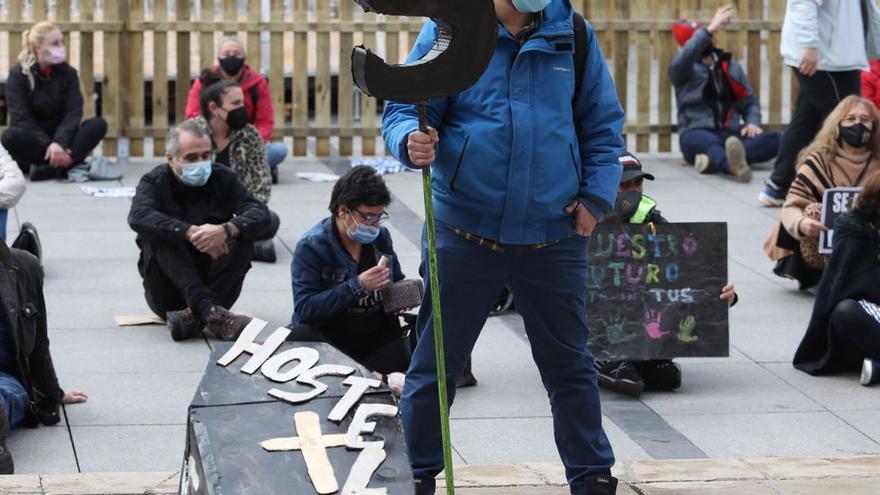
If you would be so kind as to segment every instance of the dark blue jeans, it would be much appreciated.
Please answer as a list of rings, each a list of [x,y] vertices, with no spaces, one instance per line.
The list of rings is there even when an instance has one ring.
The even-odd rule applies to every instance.
[[[726,174],[731,174],[725,150],[725,140],[733,134],[728,132],[705,129],[694,129],[683,132],[680,136],[680,147],[686,161],[692,165],[697,154],[708,154],[711,163],[714,167]],[[779,150],[782,133],[778,132],[765,132],[753,138],[744,138],[739,136],[745,148],[747,162],[752,164],[771,160],[775,158]]]
[[[533,355],[551,402],[556,443],[570,484],[589,474],[607,474],[615,461],[612,449],[603,429],[596,373],[593,366],[593,357],[587,348],[586,299],[587,249],[588,239],[575,236],[539,250],[524,246],[505,246],[505,252],[495,252],[464,239],[438,222],[437,243],[449,401],[455,398],[455,382],[470,354],[484,324],[503,287],[508,284],[515,297],[517,308],[524,320]],[[401,402],[401,410],[409,456],[416,477],[436,476],[443,468],[430,288],[426,288],[417,323],[419,338],[407,376]],[[427,280],[427,257],[423,244],[423,258],[421,270]]]
[[[14,428],[20,424],[24,419],[29,406],[29,398],[27,393],[19,381],[14,377],[6,373],[0,372],[0,404],[3,408],[3,411],[7,416],[9,423],[10,429]]]

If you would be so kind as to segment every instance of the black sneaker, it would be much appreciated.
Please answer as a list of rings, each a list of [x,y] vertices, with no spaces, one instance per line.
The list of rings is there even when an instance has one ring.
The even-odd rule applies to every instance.
[[[598,376],[598,381],[599,385],[610,390],[625,394],[636,398],[641,394],[645,387],[645,383],[631,361],[596,361],[595,366]]]
[[[67,169],[63,168],[55,168],[49,165],[45,165],[31,164],[29,176],[32,182],[44,181],[66,177]]]
[[[190,309],[188,308],[178,311],[170,311],[166,313],[166,320],[172,339],[176,341],[181,341],[191,339],[200,336],[201,325]]]
[[[12,456],[6,445],[6,441],[8,437],[10,427],[6,411],[3,408],[0,404],[0,474],[14,474],[14,464]]]
[[[571,486],[571,495],[616,495],[616,489],[618,484],[618,480],[609,474],[603,474],[601,475],[591,475],[580,478]]]
[[[863,366],[860,378],[860,383],[865,386],[869,386],[880,383],[880,360],[875,360],[868,358],[864,358]]]
[[[274,243],[272,239],[265,240],[254,241],[253,253],[252,260],[254,261],[270,263],[275,263],[277,259]]]
[[[425,477],[421,478],[415,478],[415,495],[434,495],[436,490],[436,482],[434,478]]]
[[[680,388],[682,381],[681,367],[676,363],[670,360],[651,360],[635,363],[635,366],[645,382],[645,387],[650,390],[671,391]]]

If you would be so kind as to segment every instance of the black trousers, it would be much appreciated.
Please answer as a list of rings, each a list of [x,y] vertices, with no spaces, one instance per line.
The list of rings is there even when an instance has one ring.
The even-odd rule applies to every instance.
[[[245,276],[251,267],[253,248],[253,242],[232,242],[229,254],[215,261],[205,254],[198,252],[190,244],[140,241],[141,254],[138,264],[139,271],[143,279],[146,302],[153,312],[163,318],[168,311],[176,311],[189,307],[197,317],[201,318],[200,309],[206,303],[219,306],[229,309],[239,297]]]
[[[0,138],[3,146],[18,163],[24,173],[28,172],[30,164],[37,164],[44,165],[49,163],[44,159],[48,145],[43,145],[35,138],[30,130],[14,126],[8,128]],[[73,165],[82,162],[97,146],[107,133],[107,123],[100,117],[84,120],[71,141],[70,146]]]
[[[793,69],[799,83],[799,94],[790,122],[785,131],[781,142],[778,156],[769,183],[780,199],[784,197],[796,175],[797,159],[800,152],[812,142],[826,118],[846,96],[861,94],[861,71],[833,72],[819,71],[812,77],[803,76],[797,69]]]
[[[840,361],[854,367],[860,366],[863,359],[867,357],[876,360],[880,360],[880,322],[863,308],[859,302],[848,298],[838,303],[831,315],[831,329],[834,346],[834,355]]]

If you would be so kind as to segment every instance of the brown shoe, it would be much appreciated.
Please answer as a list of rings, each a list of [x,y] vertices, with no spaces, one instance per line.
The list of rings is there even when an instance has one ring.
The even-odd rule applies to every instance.
[[[170,311],[166,313],[166,321],[173,340],[178,341],[186,340],[200,336],[200,332],[201,326],[190,309],[188,308],[178,311]]]
[[[219,306],[215,305],[211,311],[207,319],[207,329],[217,338],[228,341],[233,341],[237,339],[243,330],[250,322],[252,318],[243,315],[239,315]]]

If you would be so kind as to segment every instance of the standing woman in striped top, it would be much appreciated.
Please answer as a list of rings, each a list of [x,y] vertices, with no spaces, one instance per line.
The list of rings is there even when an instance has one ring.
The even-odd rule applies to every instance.
[[[880,116],[876,107],[870,100],[857,96],[849,96],[843,100],[828,117],[813,143],[801,152],[797,176],[790,189],[782,209],[780,222],[771,233],[764,245],[765,252],[776,264],[773,271],[779,276],[798,280],[802,291],[818,284],[828,257],[818,254],[818,240],[821,232],[827,230],[820,222],[821,206],[825,189],[840,187],[860,187],[880,172]]]
[[[834,226],[833,251],[819,286],[810,324],[794,358],[794,367],[813,375],[822,375],[845,371],[857,371],[861,365],[861,383],[866,386],[880,382],[880,289],[880,230],[880,176],[876,175],[867,182],[853,210],[839,218]]]

